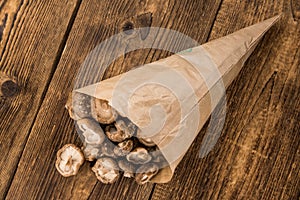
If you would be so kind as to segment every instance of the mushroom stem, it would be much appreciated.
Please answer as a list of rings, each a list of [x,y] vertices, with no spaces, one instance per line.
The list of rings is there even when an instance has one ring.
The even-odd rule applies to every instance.
[[[2,72],[0,72],[0,96],[9,97],[13,96],[18,92],[19,88],[17,84],[15,79],[10,77],[4,73]]]
[[[67,166],[71,167],[73,163],[72,158],[70,155],[67,160],[66,165]]]

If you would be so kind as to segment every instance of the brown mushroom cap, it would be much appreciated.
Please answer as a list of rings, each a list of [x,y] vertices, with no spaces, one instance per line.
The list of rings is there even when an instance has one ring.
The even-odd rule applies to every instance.
[[[137,173],[135,177],[136,182],[141,185],[146,183],[150,181],[152,177],[153,178],[159,171],[159,167],[156,164],[152,163],[148,163],[144,165],[137,169]]]
[[[108,104],[108,101],[94,98],[92,98],[91,101],[91,113],[93,118],[99,122],[103,124],[109,124],[114,122],[117,117],[118,116],[116,111]]]
[[[138,147],[136,148],[126,156],[126,159],[130,162],[136,164],[144,164],[150,162],[152,158],[151,156],[146,149],[141,147]]]
[[[78,120],[83,118],[87,118],[91,116],[91,104],[90,106],[91,97],[87,95],[80,93],[76,92],[74,93],[70,93],[68,100],[65,107],[68,111],[71,118],[75,120]]]
[[[118,163],[119,168],[124,171],[124,177],[125,177],[129,178],[134,177],[135,170],[135,166],[127,161],[125,160],[119,160]]]
[[[99,158],[95,164],[92,168],[92,170],[95,174],[98,180],[105,184],[111,184],[117,181],[120,175],[118,166],[117,163],[111,158],[106,157],[102,158]]]
[[[97,145],[102,144],[106,137],[100,125],[95,121],[91,119],[85,118],[86,119],[81,119],[77,121],[77,125],[78,127],[82,132],[82,134],[84,138],[84,142],[88,144],[95,145]]]
[[[122,156],[124,156],[130,153],[130,152],[133,148],[134,144],[132,140],[127,140],[125,141],[124,141],[118,144],[119,145],[115,147],[114,150],[114,154],[121,157]]]
[[[84,162],[84,157],[80,149],[81,148],[79,148],[72,144],[68,144],[64,146],[57,152],[57,159],[55,164],[56,168],[61,175],[65,177],[67,177],[72,176],[77,174],[80,167]]]

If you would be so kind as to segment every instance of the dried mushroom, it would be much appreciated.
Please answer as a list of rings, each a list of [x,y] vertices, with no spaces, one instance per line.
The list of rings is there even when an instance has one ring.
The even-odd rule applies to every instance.
[[[153,139],[142,137],[141,136],[141,129],[137,129],[137,135],[139,142],[148,147],[153,147],[157,145],[151,140]]]
[[[121,129],[120,126],[113,126],[111,125],[106,127],[105,132],[107,136],[111,141],[116,142],[122,142],[127,139],[131,138],[134,135],[130,133],[132,132],[127,131],[122,131],[125,129]]]
[[[75,93],[70,93],[66,106],[65,106],[68,111],[71,118],[75,120],[80,120],[78,119],[86,118],[91,116],[91,104],[90,106],[91,97],[87,95],[81,93],[77,93],[77,92]]]
[[[143,144],[148,147],[153,147],[157,145],[149,138],[138,138],[139,142]]]
[[[132,140],[127,140],[125,141],[124,141],[118,144],[114,149],[114,154],[121,157],[122,156],[124,156],[130,153],[130,152],[133,148],[134,144]]]
[[[126,159],[130,162],[134,163],[135,164],[144,164],[150,162],[151,158],[151,156],[146,149],[141,147],[138,147],[135,149],[126,156]]]
[[[168,163],[163,155],[160,150],[156,150],[152,152],[150,152],[150,154],[152,157],[152,162],[156,163],[159,167],[159,168],[163,168],[167,166],[168,164]]]
[[[125,121],[123,120],[119,120],[115,122],[115,126],[117,129],[118,130],[123,131],[126,136],[128,136],[132,137],[135,133],[137,128],[133,123],[129,122],[130,123],[125,123]]]
[[[100,148],[101,148],[100,146],[86,145],[82,148],[82,149],[85,159],[89,161],[93,161],[100,157],[101,153]]]
[[[86,119],[81,119],[77,121],[77,125],[78,127],[82,132],[82,134],[84,138],[84,142],[88,144],[97,145],[102,144],[106,137],[100,125],[95,121],[91,119],[85,118]]]
[[[141,185],[146,183],[150,181],[152,177],[153,178],[159,171],[159,167],[156,164],[152,163],[148,163],[144,165],[137,169],[137,173],[135,177],[136,182]]]
[[[70,115],[76,122],[76,129],[84,145],[81,153],[80,149],[73,145],[66,145],[58,152],[56,166],[57,170],[64,176],[71,176],[76,174],[86,158],[87,161],[96,161],[92,169],[98,180],[105,184],[111,184],[117,181],[120,176],[122,170],[124,177],[130,178],[134,177],[138,184],[143,184],[147,182],[157,174],[160,168],[164,167],[167,163],[164,157],[158,149],[155,143],[149,138],[139,138],[139,129],[127,118],[118,115],[117,111],[110,106],[107,101],[98,99],[79,93],[74,93],[72,101],[70,100],[66,106],[69,111]],[[104,132],[101,126],[106,126]]]
[[[117,117],[118,116],[116,111],[108,104],[108,101],[94,98],[92,98],[91,101],[91,111],[92,117],[102,124],[109,124],[114,122]]]
[[[72,176],[77,174],[80,167],[84,162],[84,157],[80,149],[74,145],[72,144],[68,144],[63,147],[57,152],[57,159],[55,164],[56,168],[61,175],[65,177],[67,177]]]
[[[118,163],[119,168],[124,171],[124,177],[125,177],[129,178],[134,177],[135,169],[134,165],[125,160],[119,160]]]
[[[113,159],[106,157],[102,158],[99,158],[95,164],[92,168],[92,170],[95,174],[98,180],[105,184],[110,184],[114,183],[118,179],[120,175],[118,166],[116,162]]]
[[[113,153],[115,152],[113,151],[115,146],[112,142],[108,141],[104,141],[100,146],[100,153],[101,151],[100,155],[101,157],[106,156],[114,158],[117,156]]]

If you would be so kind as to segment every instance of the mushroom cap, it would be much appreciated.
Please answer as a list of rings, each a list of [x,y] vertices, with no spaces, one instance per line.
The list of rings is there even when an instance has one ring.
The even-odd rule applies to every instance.
[[[99,158],[95,164],[92,168],[92,170],[95,174],[98,180],[105,184],[111,184],[117,181],[120,175],[119,169],[117,163],[111,158],[106,157],[102,158]]]
[[[91,113],[93,118],[99,122],[103,124],[109,124],[114,122],[118,115],[115,109],[112,108],[108,103],[108,101],[100,99],[92,98],[91,101]]]
[[[144,164],[150,162],[152,158],[151,156],[146,149],[141,147],[138,147],[136,148],[126,156],[126,159],[130,162],[136,164]]]
[[[91,97],[89,96],[81,93],[75,92],[69,94],[68,100],[65,107],[68,111],[71,118],[75,120],[80,120],[78,119],[86,118],[91,116],[91,103],[90,105]]]
[[[120,143],[116,146],[115,146],[114,150],[114,154],[121,157],[122,156],[124,156],[130,153],[131,150],[133,149],[134,143],[132,140],[126,140]]]
[[[83,133],[81,133],[84,138],[84,142],[88,144],[95,145],[97,145],[102,144],[106,137],[100,125],[100,124],[93,120],[88,118],[84,118],[86,119],[81,119],[77,121],[77,125],[81,132]]]
[[[84,157],[80,149],[81,148],[79,148],[72,144],[68,144],[64,146],[57,152],[57,159],[55,164],[56,168],[61,175],[65,177],[67,177],[72,176],[77,174],[80,167],[84,162]]]
[[[118,163],[119,168],[124,171],[124,177],[130,178],[135,176],[134,175],[134,174],[136,170],[134,165],[125,160],[119,160]]]
[[[156,164],[152,163],[148,163],[144,165],[142,165],[139,169],[138,167],[137,172],[135,178],[136,182],[141,185],[146,183],[150,181],[152,177],[153,178],[159,171],[159,167]]]

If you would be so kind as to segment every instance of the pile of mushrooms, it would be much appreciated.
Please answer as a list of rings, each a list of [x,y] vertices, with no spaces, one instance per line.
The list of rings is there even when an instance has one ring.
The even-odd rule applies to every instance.
[[[150,181],[167,163],[165,159],[155,144],[148,138],[137,138],[137,133],[139,130],[135,125],[126,118],[121,116],[109,105],[107,101],[98,99],[79,93],[73,93],[72,98],[69,98],[66,107],[68,109],[70,117],[76,121],[76,125],[77,131],[83,143],[82,149],[80,149],[71,144],[65,146],[57,152],[57,156],[56,167],[59,173],[66,177],[77,174],[80,166],[84,163],[84,159],[93,163],[92,170],[95,174],[98,180],[105,184],[111,184],[117,181],[121,175],[128,178],[134,178],[138,184],[144,184]]]

